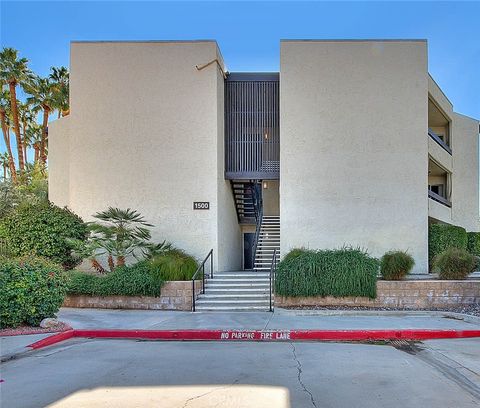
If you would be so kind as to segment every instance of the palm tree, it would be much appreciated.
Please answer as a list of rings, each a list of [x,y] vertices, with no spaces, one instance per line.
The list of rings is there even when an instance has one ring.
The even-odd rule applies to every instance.
[[[0,166],[4,167],[3,168],[3,178],[5,182],[7,179],[7,169],[9,168],[10,164],[9,156],[8,153],[1,153],[0,156]]]
[[[27,103],[22,103],[20,102],[18,106],[19,112],[19,120],[21,124],[22,130],[22,137],[23,151],[25,166],[28,160],[27,155],[28,146],[30,148],[30,144],[27,139],[28,137],[29,128],[33,126],[37,127],[36,119],[36,115],[39,110]]]
[[[17,146],[18,159],[20,174],[24,171],[23,151],[18,112],[16,89],[17,84],[24,85],[31,77],[31,72],[27,66],[28,60],[25,58],[18,58],[18,51],[12,48],[4,48],[0,53],[0,76],[1,80],[7,83],[9,87],[10,93],[11,108],[13,120],[13,127],[16,138]]]
[[[55,107],[58,111],[58,119],[62,116],[66,116],[69,112],[69,73],[67,68],[63,66],[59,67],[51,67],[51,73],[48,78],[53,82],[55,103]]]
[[[26,129],[24,137],[24,148],[33,148],[35,153],[34,156],[34,163],[37,163],[39,160],[40,154],[40,146],[42,134],[42,126],[33,121]],[[27,166],[27,161],[26,164]]]
[[[9,124],[8,122],[9,114],[6,113],[9,111],[10,97],[8,90],[2,90],[0,94],[0,114],[1,126],[5,144],[6,146],[11,177],[14,184],[16,181],[16,170],[11,147],[10,141]]]
[[[54,109],[55,104],[54,91],[54,87],[48,78],[35,77],[25,88],[28,93],[32,95],[27,99],[27,103],[31,104],[36,109],[43,110],[42,135],[40,145],[40,161],[44,166],[47,160],[48,128],[48,121],[50,112]]]

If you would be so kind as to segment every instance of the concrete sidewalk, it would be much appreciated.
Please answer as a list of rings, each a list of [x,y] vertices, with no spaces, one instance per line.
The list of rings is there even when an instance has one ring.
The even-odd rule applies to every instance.
[[[273,313],[262,312],[232,313],[217,312],[213,313],[139,310],[78,309],[68,308],[62,308],[57,317],[76,329],[88,328],[103,329],[137,329],[150,330],[173,329],[243,329],[248,330],[305,329],[343,330],[366,329],[452,329],[459,330],[477,329],[480,325],[467,318],[467,321],[452,318],[441,312],[381,312],[375,313],[360,311],[353,314],[349,313],[327,314],[304,314],[301,310],[297,314],[289,310],[278,309]]]

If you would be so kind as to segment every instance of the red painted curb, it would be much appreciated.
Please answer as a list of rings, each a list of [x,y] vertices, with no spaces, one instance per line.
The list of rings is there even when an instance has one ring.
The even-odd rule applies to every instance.
[[[67,331],[61,332],[45,338],[29,345],[27,347],[34,349],[38,349],[51,345],[58,343],[71,338],[74,337],[74,330],[69,330]]]
[[[36,349],[44,347],[75,337],[86,338],[108,338],[131,339],[140,339],[166,341],[295,341],[364,341],[395,340],[418,340],[464,338],[480,337],[480,330],[438,330],[416,329],[386,330],[146,330],[96,329],[80,329],[56,334],[27,346]]]

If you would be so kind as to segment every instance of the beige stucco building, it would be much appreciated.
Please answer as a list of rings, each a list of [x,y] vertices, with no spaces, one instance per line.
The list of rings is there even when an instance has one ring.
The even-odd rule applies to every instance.
[[[154,226],[154,240],[168,240],[201,259],[214,248],[216,270],[267,269],[275,248],[284,254],[294,247],[333,248],[345,245],[361,246],[377,257],[392,249],[407,250],[415,257],[417,274],[428,272],[428,224],[435,221],[459,225],[470,231],[479,231],[478,121],[454,112],[452,104],[427,72],[427,44],[425,40],[313,41],[281,41],[280,73],[228,73],[216,41],[148,42],[73,42],[71,46],[71,114],[49,125],[49,195],[54,203],[67,206],[88,221],[94,213],[109,206],[138,209]]]

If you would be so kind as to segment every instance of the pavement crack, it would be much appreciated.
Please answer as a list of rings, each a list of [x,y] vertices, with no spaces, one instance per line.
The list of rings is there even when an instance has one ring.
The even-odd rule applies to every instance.
[[[190,403],[191,402],[198,399],[206,396],[215,392],[219,390],[226,389],[232,386],[237,384],[239,382],[239,378],[232,383],[224,386],[215,388],[211,390],[206,392],[187,399],[182,407],[182,408],[186,408]]]
[[[294,359],[297,365],[297,378],[300,385],[303,391],[309,395],[311,402],[313,407],[317,408],[317,406],[314,398],[312,393],[307,388],[303,382],[301,376],[302,378],[302,374],[303,370],[302,365],[298,358],[296,354],[296,350],[295,345],[291,342],[290,344],[292,348],[293,356]]]

